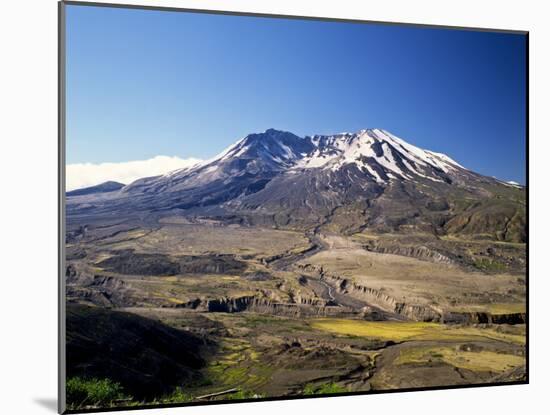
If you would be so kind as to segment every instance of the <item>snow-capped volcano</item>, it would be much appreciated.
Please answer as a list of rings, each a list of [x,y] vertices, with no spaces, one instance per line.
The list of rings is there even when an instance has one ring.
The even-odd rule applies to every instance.
[[[300,137],[289,132],[269,129],[262,133],[249,134],[235,143],[213,158],[193,166],[156,177],[140,179],[123,188],[121,193],[137,195],[142,194],[150,195],[157,194],[177,196],[175,206],[182,208],[228,203],[241,206],[253,201],[257,197],[265,198],[264,189],[269,184],[268,196],[279,194],[281,198],[290,197],[285,193],[296,191],[296,184],[306,179],[313,180],[315,184],[304,183],[305,188],[302,194],[306,195],[319,186],[315,199],[333,198],[333,194],[328,195],[323,186],[333,190],[359,186],[355,193],[364,190],[367,194],[380,186],[385,187],[393,181],[427,181],[449,184],[456,182],[464,182],[472,173],[446,155],[421,149],[382,129],[367,129],[352,133]],[[284,189],[276,189],[278,182]]]
[[[424,232],[445,232],[444,228],[494,233],[496,228],[500,235],[507,235],[511,218],[521,226],[524,210],[521,200],[524,194],[509,194],[524,191],[499,180],[478,174],[465,168],[448,156],[419,148],[384,130],[370,129],[349,133],[300,137],[292,133],[270,129],[264,132],[247,135],[213,158],[190,167],[159,176],[140,179],[106,196],[68,198],[68,214],[136,214],[140,212],[157,215],[171,214],[213,217],[234,221],[272,226],[313,227],[330,223],[337,229],[349,231],[366,227],[395,230],[412,225]]]
[[[243,177],[252,174],[259,176],[271,176],[285,172],[296,172],[307,169],[315,169],[335,171],[344,168],[357,167],[365,176],[365,180],[373,181],[381,184],[386,183],[393,179],[408,180],[423,178],[441,182],[450,182],[452,174],[466,169],[446,155],[421,149],[381,129],[367,129],[354,133],[344,133],[332,135],[318,135],[301,138],[291,133],[272,129],[268,129],[263,133],[250,134],[235,143],[213,158],[191,167],[171,172],[157,178],[139,180],[126,187],[124,191],[131,192],[143,185],[169,187],[175,186],[179,188],[198,185],[231,177]]]

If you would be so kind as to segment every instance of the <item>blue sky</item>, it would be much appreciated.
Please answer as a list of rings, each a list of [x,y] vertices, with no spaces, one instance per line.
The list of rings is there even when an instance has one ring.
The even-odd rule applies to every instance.
[[[68,5],[67,10],[67,163],[118,162],[149,159],[158,155],[209,158],[246,134],[272,128],[291,131],[299,135],[358,131],[363,128],[383,128],[418,146],[447,154],[470,169],[506,180],[525,182],[525,39],[522,35],[380,25],[199,14]]]

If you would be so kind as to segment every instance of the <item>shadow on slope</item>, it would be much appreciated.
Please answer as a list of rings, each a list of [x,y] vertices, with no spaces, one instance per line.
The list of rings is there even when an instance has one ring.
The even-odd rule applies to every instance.
[[[200,377],[199,370],[205,364],[200,351],[206,346],[205,341],[188,332],[171,328],[160,322],[125,312],[73,304],[67,304],[67,378],[77,377],[90,378],[108,378],[121,384],[125,391],[133,396],[134,400],[149,400],[171,391],[176,387],[195,381]]]

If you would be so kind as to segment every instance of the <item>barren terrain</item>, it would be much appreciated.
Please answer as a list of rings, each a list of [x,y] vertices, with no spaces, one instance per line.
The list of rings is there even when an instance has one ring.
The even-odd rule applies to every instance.
[[[92,225],[71,234],[67,242],[67,291],[70,322],[93,309],[106,310],[93,324],[105,325],[119,312],[146,318],[148,322],[169,328],[201,345],[195,349],[191,367],[184,362],[179,374],[172,373],[152,397],[148,386],[96,365],[93,376],[115,378],[130,397],[117,404],[230,399],[376,390],[500,382],[523,380],[525,373],[525,277],[520,268],[525,254],[523,245],[456,240],[448,241],[472,256],[457,260],[431,251],[427,242],[422,249],[410,250],[401,236],[396,242],[391,235],[362,233],[346,236],[332,234],[322,229],[315,233],[169,217],[145,226],[134,223]],[[506,251],[506,260],[518,266],[505,269],[482,269],[472,264],[489,249]],[[88,376],[92,357],[74,351],[73,342],[68,343],[70,376]],[[110,346],[124,355],[127,351],[117,336],[101,340],[117,344]],[[70,339],[86,335],[79,326],[69,324]],[[426,239],[426,235],[412,235],[407,238],[417,241]],[[380,246],[393,253],[381,252]]]

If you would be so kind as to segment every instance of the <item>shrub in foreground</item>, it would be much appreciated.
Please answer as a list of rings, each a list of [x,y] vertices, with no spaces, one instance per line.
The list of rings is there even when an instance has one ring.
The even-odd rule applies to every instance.
[[[80,408],[86,406],[104,407],[111,406],[115,400],[127,398],[123,392],[123,389],[120,384],[109,379],[99,379],[93,378],[87,379],[79,377],[74,377],[67,380],[66,390],[68,407],[73,408]]]

